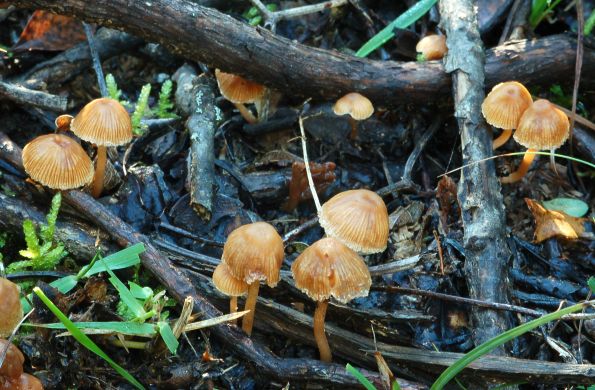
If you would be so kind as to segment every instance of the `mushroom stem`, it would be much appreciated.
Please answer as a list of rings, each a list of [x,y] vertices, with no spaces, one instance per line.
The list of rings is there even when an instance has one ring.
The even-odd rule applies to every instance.
[[[259,281],[256,281],[249,285],[248,294],[245,305],[245,309],[250,311],[243,317],[242,324],[242,329],[250,336],[252,332],[254,317],[255,313],[255,309],[260,283]]]
[[[103,189],[103,185],[105,172],[105,168],[107,160],[107,150],[106,146],[98,145],[97,150],[97,156],[95,173],[91,187],[91,192],[93,197],[97,198],[100,196]]]
[[[504,129],[500,135],[496,138],[493,141],[493,150],[494,150],[505,144],[510,138],[512,135],[512,130],[510,129]]]
[[[242,116],[248,123],[253,124],[257,123],[257,119],[256,118],[252,113],[244,104],[240,103],[233,103],[238,110]]]
[[[357,125],[357,121],[351,117],[349,117],[349,122],[351,126],[351,130],[350,137],[351,140],[355,140],[357,138],[358,132]]]
[[[233,314],[237,312],[237,296],[231,296],[230,299],[230,314]],[[233,320],[229,322],[236,325],[237,320]]]
[[[534,149],[528,149],[524,155],[523,159],[517,170],[509,175],[505,177],[500,178],[501,183],[508,184],[516,182],[522,179],[528,171],[530,166],[536,155],[537,154],[533,153],[537,151]]]
[[[314,317],[314,335],[320,354],[320,360],[326,362],[332,362],[332,356],[331,352],[325,333],[325,325],[324,327],[325,317],[328,305],[328,300],[323,301],[319,301],[315,310]]]

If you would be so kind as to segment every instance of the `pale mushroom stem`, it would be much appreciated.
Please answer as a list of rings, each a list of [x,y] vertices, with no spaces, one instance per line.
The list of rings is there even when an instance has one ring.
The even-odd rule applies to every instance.
[[[512,130],[510,129],[504,129],[500,135],[496,138],[493,141],[493,150],[494,150],[505,144],[510,138],[512,135]]]
[[[326,362],[332,362],[332,356],[331,352],[325,333],[325,317],[328,305],[328,300],[323,301],[319,301],[315,310],[314,317],[314,335],[320,354],[320,360]]]
[[[250,336],[252,332],[254,318],[255,312],[255,308],[259,290],[260,282],[256,281],[249,285],[248,294],[245,305],[245,309],[250,311],[243,317],[242,324],[242,329]]]
[[[517,170],[509,175],[505,177],[500,178],[501,183],[506,184],[514,183],[522,179],[528,171],[536,155],[537,154],[533,153],[537,151],[534,149],[528,149],[524,155],[523,159]]]
[[[248,123],[253,124],[257,123],[257,119],[256,118],[252,113],[244,104],[240,103],[234,103],[235,106],[238,110],[242,116]]]
[[[357,125],[357,121],[351,117],[349,117],[349,122],[351,126],[351,130],[350,137],[351,140],[355,140],[357,138],[358,132]]]
[[[91,193],[94,198],[98,198],[100,196],[103,189],[103,185],[105,173],[105,169],[107,160],[107,150],[106,146],[98,145],[97,150],[97,157],[96,164],[95,173],[91,187]]]
[[[237,296],[231,296],[230,299],[230,314],[233,314],[237,312]],[[229,322],[235,325],[237,320],[233,320]]]

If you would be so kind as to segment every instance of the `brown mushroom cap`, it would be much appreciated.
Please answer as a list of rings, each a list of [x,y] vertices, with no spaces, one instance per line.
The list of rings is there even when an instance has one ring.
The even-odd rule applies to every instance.
[[[333,110],[336,115],[344,115],[349,114],[354,120],[364,120],[370,117],[374,113],[374,108],[370,100],[361,94],[353,92],[346,95],[337,100],[337,101],[333,107]]]
[[[249,284],[259,281],[264,281],[271,287],[275,287],[280,278],[280,270],[284,255],[284,250],[283,241],[273,226],[265,222],[258,222],[241,226],[233,231],[229,236],[224,246],[222,257],[222,262],[226,264],[229,268],[230,272],[235,278],[243,280]]]
[[[514,81],[499,83],[493,87],[491,91],[482,103],[482,112],[486,120],[489,124],[498,128],[510,130],[517,128],[521,117],[525,111],[530,107],[533,101],[530,93],[521,83]]]
[[[333,237],[326,237],[316,242],[305,250],[293,263],[291,269],[297,287],[315,301],[327,300],[332,296],[340,302],[346,303],[354,298],[367,296],[371,285],[371,277],[368,269],[362,258],[355,252]]]
[[[265,87],[257,83],[248,80],[233,74],[223,72],[216,68],[215,73],[219,88],[222,96],[233,103],[253,103],[259,101],[263,98],[265,91]]]
[[[116,146],[126,144],[130,142],[132,138],[132,126],[130,117],[127,111],[118,101],[108,98],[100,98],[94,100],[87,104],[71,122],[70,127],[73,133],[83,140],[101,146]]]
[[[564,113],[547,100],[541,99],[534,102],[524,113],[521,118],[517,129],[513,136],[516,141],[529,149],[543,150],[556,149],[565,142],[569,135],[569,119]]]
[[[8,338],[16,326],[23,317],[23,311],[20,300],[19,293],[19,289],[17,285],[5,278],[0,278],[0,337],[4,338]]]
[[[448,50],[446,44],[446,37],[443,35],[429,35],[424,37],[417,43],[416,47],[416,51],[423,54],[424,58],[429,61],[434,60],[442,59]]]
[[[34,376],[26,373],[21,374],[21,375],[18,380],[18,389],[21,390],[43,390],[43,388],[42,384],[40,380]]]
[[[389,228],[387,208],[382,198],[372,191],[361,189],[341,192],[326,202],[319,213],[319,222],[328,236],[335,237],[352,249],[359,253],[367,254],[385,251],[387,245]]]
[[[32,179],[48,187],[55,189],[64,190],[76,188],[83,186],[91,182],[94,174],[94,170],[92,162],[81,146],[73,139],[67,136],[59,134],[48,134],[36,138],[24,147],[22,153],[23,164],[26,171]]]
[[[12,378],[14,379],[18,378],[23,373],[23,369],[24,357],[21,351],[13,344],[4,339],[0,339],[0,351],[4,351],[8,345],[8,350],[6,356],[3,363],[0,367],[0,377]]]
[[[242,280],[236,278],[231,274],[228,266],[224,263],[220,263],[215,269],[212,278],[216,288],[221,292],[228,296],[241,296],[245,294],[248,290],[248,284]]]

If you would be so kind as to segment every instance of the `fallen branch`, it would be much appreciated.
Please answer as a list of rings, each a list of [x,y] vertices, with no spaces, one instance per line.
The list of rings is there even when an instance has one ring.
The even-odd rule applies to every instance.
[[[447,97],[451,89],[450,78],[439,61],[431,61],[426,63],[389,61],[383,62],[354,57],[346,54],[309,47],[276,35],[265,29],[252,27],[220,12],[183,0],[153,0],[149,2],[133,2],[122,0],[89,3],[79,0],[14,0],[8,2],[17,6],[49,10],[59,14],[72,15],[82,20],[121,29],[151,41],[158,42],[175,54],[249,78],[281,91],[290,91],[295,95],[331,100],[348,92],[356,91],[364,94],[377,104],[389,105],[402,102],[422,103]],[[558,35],[536,40],[511,42],[488,51],[488,59],[486,63],[487,88],[505,80],[516,79],[528,84],[549,83],[568,78],[574,66],[575,40],[567,35]],[[595,68],[595,51],[585,43],[584,68]]]
[[[0,81],[0,97],[8,99],[26,106],[31,106],[55,112],[62,112],[66,110],[67,106],[67,98],[62,96],[53,95],[48,93],[33,90],[14,84]]]

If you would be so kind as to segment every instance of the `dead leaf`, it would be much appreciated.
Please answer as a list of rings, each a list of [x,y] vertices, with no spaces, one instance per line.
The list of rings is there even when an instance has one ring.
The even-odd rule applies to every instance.
[[[524,198],[535,219],[536,224],[535,231],[535,242],[539,243],[553,237],[560,237],[571,240],[579,237],[585,230],[583,225],[584,219],[570,216],[560,211],[548,210],[536,201],[528,198]]]
[[[440,219],[443,228],[446,233],[448,230],[449,214],[450,216],[453,209],[453,205],[457,205],[457,187],[453,179],[445,175],[439,180],[436,192],[436,197],[439,204],[440,214]]]
[[[382,381],[384,389],[389,390],[393,388],[393,384],[395,380],[395,378],[392,372],[380,352],[376,351],[374,354]]]
[[[22,52],[30,50],[37,50],[58,51],[65,50],[86,39],[83,27],[81,22],[70,17],[66,16],[58,15],[42,10],[36,10],[31,17],[21,34],[18,40],[12,48],[13,52]]]

